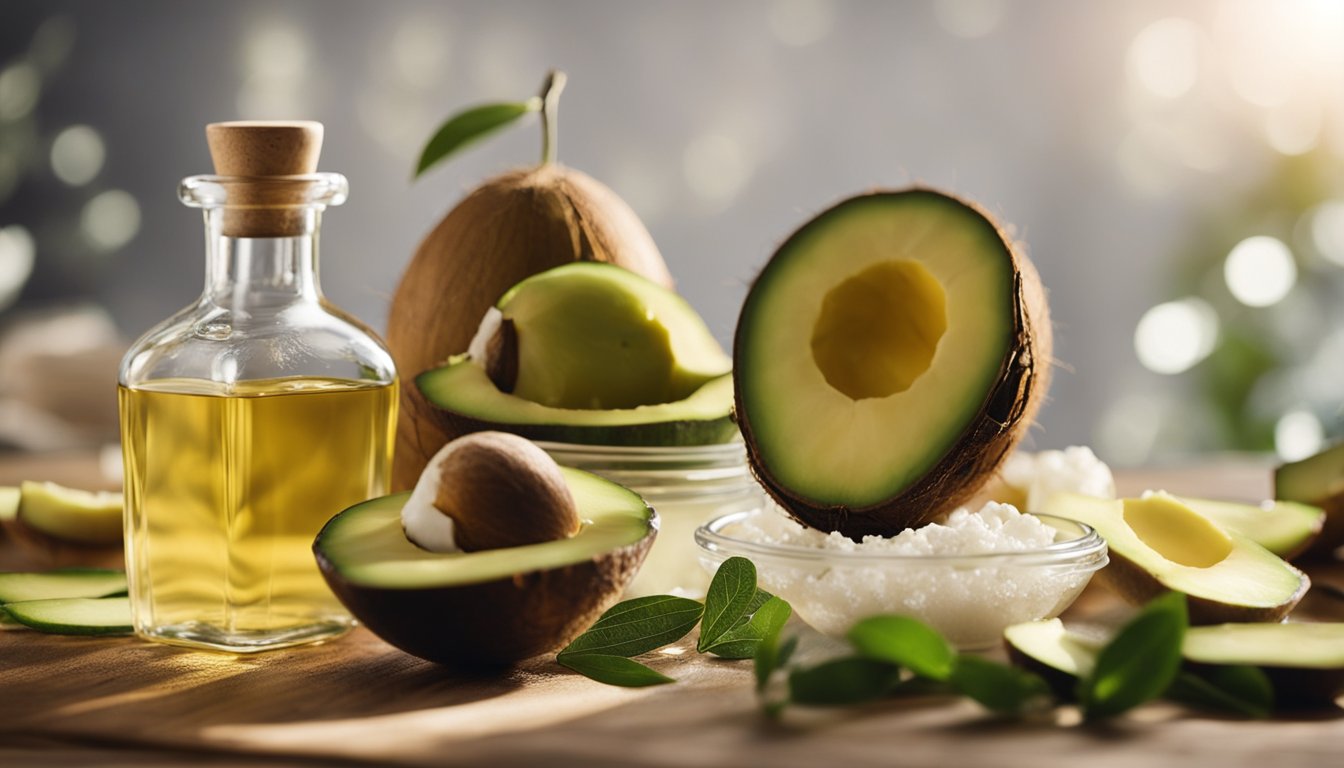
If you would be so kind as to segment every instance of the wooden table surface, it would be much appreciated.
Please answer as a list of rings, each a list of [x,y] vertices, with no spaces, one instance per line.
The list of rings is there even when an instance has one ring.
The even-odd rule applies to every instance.
[[[952,699],[894,701],[841,710],[792,710],[777,724],[760,717],[753,695],[749,662],[712,661],[692,654],[662,656],[652,664],[680,680],[677,684],[636,691],[606,687],[569,673],[542,656],[501,678],[466,679],[399,652],[361,629],[327,645],[242,657],[185,651],[128,638],[108,639],[58,637],[26,632],[0,632],[0,766],[169,765],[449,765],[766,765],[1057,766],[1344,766],[1344,710],[1268,722],[1221,719],[1155,703],[1104,726],[1079,726],[1067,709],[1051,720],[1018,721],[995,718],[968,701]],[[1269,487],[1264,461],[1225,459],[1188,468],[1122,474],[1122,493],[1162,486],[1176,492],[1248,499],[1263,497]],[[70,483],[93,479],[94,463],[84,456],[0,462],[0,484],[49,474]],[[1315,618],[1344,619],[1344,604],[1317,594],[1302,609]],[[1090,589],[1072,612],[1079,614],[1112,609],[1116,601],[1099,589]],[[1344,568],[1334,565],[1315,573],[1317,579],[1344,585]]]

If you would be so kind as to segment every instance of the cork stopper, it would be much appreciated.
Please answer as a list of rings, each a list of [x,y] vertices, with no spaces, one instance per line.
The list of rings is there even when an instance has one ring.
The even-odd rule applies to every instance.
[[[234,121],[208,124],[206,134],[216,174],[237,179],[229,188],[223,218],[223,234],[233,237],[288,237],[306,232],[308,217],[303,207],[311,182],[286,178],[316,173],[323,137],[322,123],[310,121]]]

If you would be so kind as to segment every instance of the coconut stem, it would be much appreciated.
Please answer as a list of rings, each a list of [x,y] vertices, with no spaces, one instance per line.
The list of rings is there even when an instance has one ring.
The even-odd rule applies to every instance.
[[[546,165],[554,162],[557,151],[558,142],[557,133],[557,115],[559,98],[564,88],[567,78],[564,72],[557,70],[550,70],[542,89],[541,96],[543,101],[541,114],[543,129],[542,164]]]

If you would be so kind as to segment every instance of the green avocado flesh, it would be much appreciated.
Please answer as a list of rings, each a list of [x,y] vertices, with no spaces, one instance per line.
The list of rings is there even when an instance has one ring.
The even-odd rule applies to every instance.
[[[130,605],[128,597],[106,597],[102,598],[83,598],[49,599],[12,603],[4,607],[5,612],[14,620],[32,629],[54,634],[93,635],[123,635],[132,633],[132,622]]]
[[[1291,557],[1310,544],[1320,531],[1326,513],[1318,507],[1290,501],[1267,501],[1263,506],[1185,497],[1178,498],[1194,511],[1228,530],[1247,537],[1284,559]]]
[[[10,572],[0,573],[0,604],[51,599],[72,598],[96,598],[124,594],[127,589],[127,580],[124,572],[118,570],[72,568],[45,572]]]
[[[0,521],[12,519],[16,516],[19,504],[21,491],[18,487],[10,486],[0,486]]]
[[[737,436],[737,429],[730,417],[733,399],[732,375],[724,375],[710,381],[680,401],[612,410],[565,409],[545,406],[499,390],[481,366],[463,356],[451,359],[448,365],[425,372],[415,379],[417,386],[428,401],[445,412],[447,418],[467,421],[471,427],[500,429],[534,439],[601,445],[651,446],[702,445],[729,442]]]
[[[1011,649],[1049,668],[1080,679],[1092,673],[1102,643],[1067,630],[1059,618],[1012,625],[1004,629],[1004,640]]]
[[[753,461],[765,469],[774,484],[817,507],[867,508],[896,497],[926,475],[949,452],[983,410],[1014,343],[1015,264],[994,224],[973,209],[941,194],[917,191],[865,196],[846,201],[805,225],[778,251],[753,285],[740,317],[735,346],[738,418],[754,447]]]
[[[22,522],[37,531],[65,541],[92,545],[120,543],[123,531],[123,500],[120,493],[87,491],[63,487],[54,483],[25,481],[21,485],[16,517]]]
[[[1073,494],[1055,494],[1046,504],[1043,512],[1091,525],[1107,542],[1112,561],[1102,573],[1113,588],[1132,602],[1143,602],[1165,589],[1183,592],[1191,597],[1191,622],[1210,623],[1211,617],[1240,614],[1246,620],[1277,620],[1299,601],[1309,582],[1302,573],[1257,543],[1239,534],[1227,532],[1174,497],[1155,493],[1141,499],[1108,500]]]
[[[580,262],[557,267],[524,280],[513,287],[496,303],[505,321],[511,322],[517,339],[517,368],[513,394],[541,405],[569,409],[628,409],[644,405],[682,400],[709,381],[730,372],[731,362],[694,309],[677,294],[625,269],[604,263]]]
[[[410,589],[466,585],[508,578],[520,573],[560,568],[589,561],[600,555],[639,542],[656,528],[652,511],[638,495],[618,485],[582,471],[561,467],[584,525],[576,535],[566,539],[517,547],[462,553],[436,553],[419,548],[408,540],[401,525],[401,509],[409,495],[405,493],[373,499],[345,510],[329,521],[315,540],[314,549],[344,579],[358,585],[397,589]]]
[[[1326,498],[1344,494],[1344,443],[1338,443],[1319,453],[1300,461],[1287,463],[1277,468],[1275,475],[1276,497],[1308,503],[1314,503]]]
[[[1292,623],[1236,623],[1187,628],[1181,652],[1189,670],[1195,671],[1204,666],[1252,666],[1265,671],[1273,687],[1276,709],[1331,706],[1344,687],[1344,623]],[[1013,662],[1056,679],[1061,690],[1071,690],[1070,682],[1088,676],[1104,643],[1068,629],[1057,619],[1009,626],[1003,635]]]
[[[1309,556],[1328,556],[1344,543],[1344,441],[1303,460],[1284,464],[1275,470],[1275,494],[1277,498],[1320,506],[1326,515],[1320,534],[1308,551]]]
[[[1182,654],[1190,661],[1211,664],[1320,669],[1344,669],[1344,623],[1293,623],[1278,624],[1230,624],[1190,628],[1185,637]]]

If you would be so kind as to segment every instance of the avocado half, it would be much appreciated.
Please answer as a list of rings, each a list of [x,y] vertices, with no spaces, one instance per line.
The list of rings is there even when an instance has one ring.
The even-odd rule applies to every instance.
[[[1344,545],[1344,442],[1339,442],[1314,455],[1296,462],[1285,463],[1277,468],[1274,475],[1275,493],[1277,498],[1318,506],[1326,513],[1321,533],[1303,555],[1314,558],[1331,558],[1337,549]]]
[[[318,533],[313,546],[318,565],[331,589],[354,616],[385,641],[415,656],[462,670],[498,668],[563,646],[593,623],[617,599],[637,571],[657,533],[657,514],[635,493],[589,473],[562,467],[561,471],[575,501],[584,526],[571,538],[523,546],[466,553],[436,553],[421,549],[407,539],[401,524],[401,509],[410,493],[380,497],[354,506],[338,514]]]
[[[778,502],[802,524],[848,536],[887,535],[925,523],[969,500],[990,478],[1031,423],[1047,389],[1051,344],[1048,310],[1040,281],[1030,262],[986,213],[970,203],[937,191],[917,188],[866,194],[843,201],[805,224],[779,248],[751,287],[738,322],[734,348],[735,410],[756,476]]]
[[[1227,622],[1274,622],[1283,619],[1305,594],[1311,582],[1305,574],[1248,537],[1223,529],[1171,495],[1158,493],[1135,499],[1109,500],[1062,492],[1051,497],[1042,512],[1091,525],[1108,543],[1110,562],[1097,577],[1130,603],[1140,605],[1165,592],[1178,591],[1188,595],[1190,624],[1213,624]]]
[[[597,445],[660,446],[716,444],[736,439],[737,431],[730,415],[732,405],[731,362],[693,308],[676,293],[617,266],[595,263],[573,263],[529,277],[506,292],[484,318],[469,350],[416,377],[416,386],[433,409],[426,415],[440,431],[453,436],[489,429],[511,432],[532,439]]]

